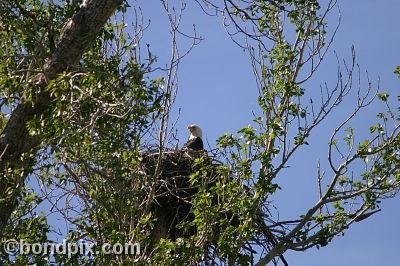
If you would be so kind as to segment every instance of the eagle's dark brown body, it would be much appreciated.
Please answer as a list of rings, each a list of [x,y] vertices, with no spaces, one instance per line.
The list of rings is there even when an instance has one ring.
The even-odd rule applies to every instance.
[[[184,143],[183,149],[187,149],[199,151],[200,150],[204,150],[204,147],[202,139],[199,137],[194,137],[196,138],[189,139],[187,143],[185,145]]]

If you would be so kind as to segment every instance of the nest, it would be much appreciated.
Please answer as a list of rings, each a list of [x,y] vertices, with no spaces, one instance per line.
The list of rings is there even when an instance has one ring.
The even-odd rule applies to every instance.
[[[155,244],[162,238],[175,239],[192,235],[196,233],[194,229],[184,231],[177,228],[177,225],[183,222],[190,221],[194,218],[191,212],[193,198],[199,191],[199,187],[190,182],[191,175],[206,165],[206,176],[203,174],[201,182],[203,186],[210,187],[214,185],[218,177],[215,170],[215,167],[222,164],[208,156],[207,151],[194,151],[190,150],[184,151],[179,150],[175,151],[164,151],[161,155],[159,150],[142,153],[141,162],[139,166],[142,173],[152,184],[149,183],[149,187],[154,186],[154,197],[152,198],[151,211],[157,221],[152,236],[152,240]]]

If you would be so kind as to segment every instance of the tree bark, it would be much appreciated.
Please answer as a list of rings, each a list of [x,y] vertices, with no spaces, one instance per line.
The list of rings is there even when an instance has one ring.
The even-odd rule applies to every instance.
[[[29,171],[26,171],[34,165],[35,160],[33,159],[38,147],[42,140],[38,137],[30,136],[27,127],[27,123],[36,117],[39,117],[46,112],[52,99],[49,92],[46,89],[48,82],[54,79],[57,75],[66,70],[72,65],[79,61],[86,48],[92,44],[101,29],[116,9],[123,2],[120,0],[86,0],[72,18],[65,22],[61,32],[58,44],[55,50],[47,59],[43,67],[43,72],[35,76],[31,81],[31,85],[35,87],[39,93],[33,102],[27,102],[19,104],[12,113],[9,120],[0,137],[0,170],[2,174],[0,178],[0,199],[5,199],[0,201],[0,236],[17,204],[17,199],[21,188]],[[24,155],[30,155],[30,159],[23,159],[29,157]]]

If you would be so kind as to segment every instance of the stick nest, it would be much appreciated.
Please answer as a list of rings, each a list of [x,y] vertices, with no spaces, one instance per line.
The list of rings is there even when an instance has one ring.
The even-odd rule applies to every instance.
[[[157,242],[162,238],[175,239],[179,237],[187,236],[195,233],[195,231],[188,232],[184,232],[176,227],[179,223],[193,219],[191,212],[193,198],[199,191],[199,184],[203,187],[212,187],[218,178],[216,168],[222,164],[215,159],[209,156],[206,151],[183,151],[179,150],[175,151],[165,151],[160,154],[159,149],[142,153],[141,161],[139,165],[140,171],[147,179],[147,187],[152,188],[148,197],[151,202],[151,212],[157,220],[152,237],[153,242]],[[192,175],[198,171],[202,168],[201,182],[191,182]]]

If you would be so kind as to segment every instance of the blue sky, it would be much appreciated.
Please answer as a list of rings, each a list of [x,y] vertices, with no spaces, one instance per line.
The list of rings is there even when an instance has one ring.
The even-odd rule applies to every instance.
[[[251,72],[250,63],[246,53],[232,42],[224,31],[220,18],[206,16],[197,9],[189,5],[183,17],[184,25],[188,30],[194,22],[199,33],[205,39],[181,62],[179,76],[179,90],[174,109],[175,115],[180,107],[181,112],[177,125],[181,145],[186,141],[186,126],[192,122],[201,126],[208,141],[213,146],[217,138],[225,132],[235,133],[238,129],[250,123],[252,116],[251,111],[257,108],[257,88]],[[400,81],[392,72],[399,63],[400,36],[397,29],[400,4],[399,0],[339,0],[342,22],[333,45],[324,64],[306,88],[310,90],[324,82],[333,82],[336,74],[336,60],[333,52],[336,51],[339,57],[349,61],[351,45],[355,46],[357,58],[363,75],[367,70],[372,83],[376,85],[380,76],[381,88],[394,96],[400,95],[399,91]],[[381,205],[383,210],[368,220],[355,224],[346,232],[344,237],[336,238],[330,245],[319,250],[313,249],[303,252],[287,252],[286,257],[290,265],[301,266],[359,265],[368,266],[382,265],[395,266],[400,260],[400,230],[399,226],[400,214],[399,198],[385,200]],[[299,153],[290,164],[291,168],[284,172],[285,176],[279,179],[282,189],[276,196],[275,203],[280,209],[283,216],[294,218],[308,209],[316,200],[316,189],[315,178],[317,159],[326,160],[326,150],[329,134],[337,124],[351,108],[354,101],[347,100],[337,114],[325,121],[320,129],[310,137],[315,141]],[[150,27],[145,34],[144,41],[150,43],[153,51],[159,58],[159,64],[165,63],[170,52],[165,20],[159,1],[132,1],[133,4],[142,6],[146,18],[151,19]],[[381,106],[375,105],[355,121],[354,127],[365,130],[366,123],[372,119]],[[336,26],[338,12],[334,11],[329,19],[330,24],[328,31]]]

